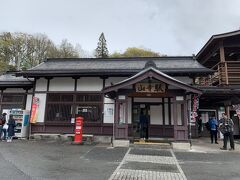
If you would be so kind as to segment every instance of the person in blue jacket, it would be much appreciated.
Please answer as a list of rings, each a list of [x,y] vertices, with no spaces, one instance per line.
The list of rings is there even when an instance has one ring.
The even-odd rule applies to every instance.
[[[215,140],[215,144],[218,144],[217,137],[218,128],[217,130],[218,126],[218,122],[215,116],[212,116],[209,120],[208,122],[209,124],[211,138],[211,142],[212,144],[214,139]]]

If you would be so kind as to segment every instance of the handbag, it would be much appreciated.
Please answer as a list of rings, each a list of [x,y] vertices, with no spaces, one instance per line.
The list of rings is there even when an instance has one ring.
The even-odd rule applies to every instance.
[[[4,124],[3,129],[8,129],[8,125],[6,124]]]

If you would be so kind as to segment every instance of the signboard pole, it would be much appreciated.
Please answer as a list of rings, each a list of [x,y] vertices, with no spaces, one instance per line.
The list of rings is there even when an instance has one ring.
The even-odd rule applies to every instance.
[[[191,137],[192,139],[191,126],[192,126],[191,123],[192,123],[191,120],[192,117],[191,112],[191,105],[192,101],[191,103],[192,99],[190,94],[190,99],[188,100],[189,104],[188,102],[189,116],[189,136],[190,150],[192,147],[192,142]]]

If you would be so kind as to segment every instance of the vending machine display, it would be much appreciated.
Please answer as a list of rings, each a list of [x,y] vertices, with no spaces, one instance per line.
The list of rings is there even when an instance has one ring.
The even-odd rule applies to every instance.
[[[10,113],[15,121],[16,121],[15,136],[19,138],[26,138],[28,136],[29,124],[29,117],[30,113],[29,110],[13,109],[12,109]]]

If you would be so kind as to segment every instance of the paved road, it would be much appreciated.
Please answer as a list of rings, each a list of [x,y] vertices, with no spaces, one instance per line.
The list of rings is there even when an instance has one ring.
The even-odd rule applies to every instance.
[[[239,168],[240,166],[240,149],[238,145],[236,152],[222,151],[218,150],[221,145],[211,145],[207,142],[198,140],[198,142],[193,142],[196,144],[191,151],[177,151],[146,148],[113,148],[101,145],[86,145],[80,146],[51,141],[16,141],[12,143],[0,142],[0,180],[29,180],[33,179],[48,180],[96,180],[119,179],[159,179],[168,179],[175,180],[179,179],[198,180],[226,180],[239,180],[240,174]]]
[[[127,151],[127,148],[114,148],[114,149],[103,146],[91,146],[83,145],[85,146],[72,145],[65,143],[61,143],[46,141],[40,141],[36,142],[32,141],[16,141],[12,143],[0,142],[0,179],[3,180],[12,180],[10,179],[18,180],[39,179],[44,180],[107,180],[119,164]]]

